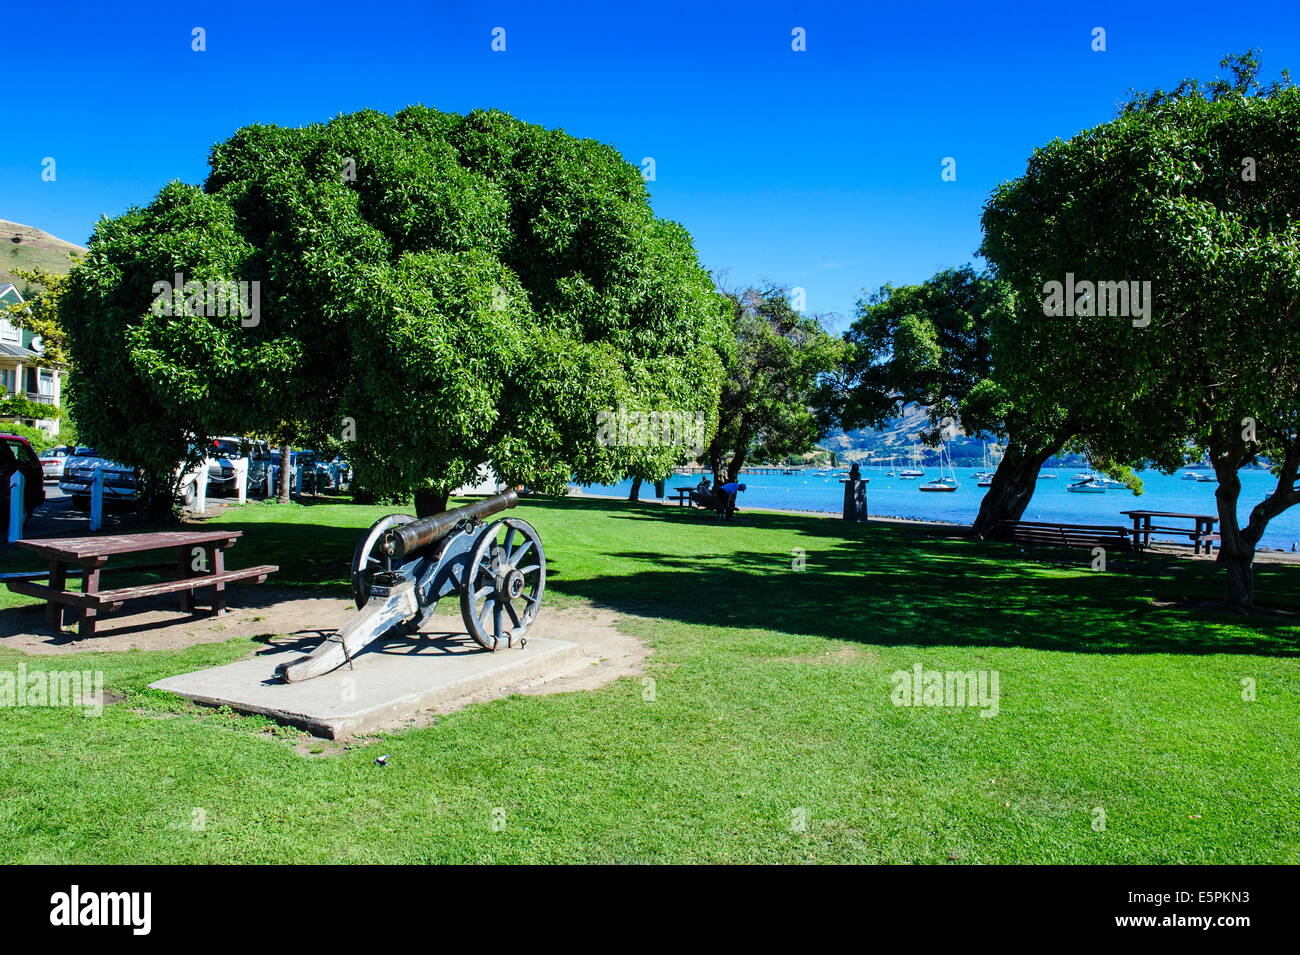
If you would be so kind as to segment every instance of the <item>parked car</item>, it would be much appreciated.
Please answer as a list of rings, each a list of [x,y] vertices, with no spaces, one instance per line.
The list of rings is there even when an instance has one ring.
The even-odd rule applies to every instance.
[[[42,466],[44,480],[58,480],[62,475],[67,458],[77,451],[73,446],[59,446],[42,451],[39,455],[39,459]]]
[[[291,467],[295,473],[299,466],[303,468],[302,486],[303,493],[318,493],[331,487],[331,477],[328,466],[318,460],[313,450],[290,451]],[[278,452],[270,464],[273,486],[278,488],[280,468]]]
[[[351,484],[351,468],[349,462],[343,459],[341,455],[336,455],[326,466],[326,470],[330,475],[332,487],[339,489]]]
[[[10,503],[10,477],[17,471],[24,475],[24,513],[28,515],[45,501],[44,478],[42,466],[27,439],[18,435],[0,432],[0,481],[3,485],[3,515],[0,519],[0,524],[7,529]]]
[[[105,502],[116,501],[130,502],[136,500],[138,489],[133,468],[101,457],[94,448],[78,448],[76,453],[66,459],[59,488],[70,496],[73,507],[84,510],[90,507],[91,492],[96,471],[104,470],[103,487],[103,498]]]
[[[236,494],[235,476],[233,462],[246,457],[248,461],[247,493],[250,497],[264,495],[267,482],[267,475],[272,463],[272,453],[267,441],[226,436],[213,439],[209,455],[208,494]]]
[[[138,484],[135,476],[134,469],[101,456],[94,448],[80,447],[66,459],[59,487],[71,497],[71,503],[74,508],[85,510],[90,507],[92,486],[96,470],[104,470],[104,502],[134,502],[138,494]],[[195,485],[197,470],[192,470],[182,476],[178,492],[179,499],[187,506],[192,505],[197,495]],[[214,463],[213,458],[208,458],[209,469]]]

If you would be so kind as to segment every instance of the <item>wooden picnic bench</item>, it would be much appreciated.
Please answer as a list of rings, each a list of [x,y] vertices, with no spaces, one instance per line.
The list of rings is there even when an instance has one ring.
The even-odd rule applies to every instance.
[[[0,575],[0,579],[12,591],[46,600],[45,624],[56,631],[63,626],[65,608],[79,613],[78,637],[92,636],[99,612],[117,610],[125,601],[177,592],[182,612],[195,612],[194,591],[212,587],[212,614],[223,612],[226,583],[248,579],[260,584],[279,568],[273,564],[226,571],[223,554],[242,536],[242,531],[220,530],[215,531],[164,531],[139,534],[17,540],[14,545],[36,552],[48,560],[49,570]],[[105,573],[173,569],[176,578],[157,582],[106,590],[100,589],[101,575]],[[107,565],[110,558],[169,549],[177,551],[173,560],[162,563]],[[67,588],[69,577],[83,577],[83,586],[78,592]],[[195,571],[195,563],[208,569]],[[42,578],[49,579],[47,584],[35,583]]]
[[[696,489],[692,487],[675,487],[673,490],[673,498],[680,506],[693,507],[694,503],[689,495]]]
[[[1203,545],[1207,554],[1212,554],[1214,543],[1222,538],[1213,529],[1219,518],[1215,515],[1135,509],[1120,512],[1133,520],[1131,532],[1135,546],[1149,547],[1152,533],[1170,534],[1188,538],[1194,543],[1194,553],[1199,555]],[[1195,525],[1190,528],[1185,526],[1155,525],[1152,519],[1171,520],[1191,520]]]
[[[1131,539],[1129,529],[1121,526],[1088,525],[1051,522],[1017,521],[1007,521],[1000,522],[999,529],[1006,538],[1031,548],[1038,547],[1092,548],[1100,547],[1122,551],[1140,551]]]

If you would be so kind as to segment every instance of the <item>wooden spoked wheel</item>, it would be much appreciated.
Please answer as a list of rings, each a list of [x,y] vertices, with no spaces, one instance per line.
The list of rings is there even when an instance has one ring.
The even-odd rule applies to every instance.
[[[384,556],[379,549],[384,533],[392,528],[416,520],[412,516],[403,514],[391,514],[382,518],[373,525],[359,543],[354,553],[351,566],[351,580],[354,599],[358,609],[362,609],[369,598],[370,585],[374,574],[382,570],[384,566]]]
[[[545,557],[541,541],[535,529],[526,521],[510,518],[492,523],[482,532],[468,558],[460,592],[463,619],[472,638],[487,650],[513,646],[525,646],[526,630],[539,611],[546,581]]]

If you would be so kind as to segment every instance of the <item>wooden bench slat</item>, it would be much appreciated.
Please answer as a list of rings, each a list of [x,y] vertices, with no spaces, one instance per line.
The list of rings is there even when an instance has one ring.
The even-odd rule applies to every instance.
[[[85,601],[86,596],[79,592],[59,590],[44,584],[36,584],[26,580],[7,580],[6,585],[10,591],[71,607],[85,607],[89,605]]]
[[[176,565],[174,560],[164,563],[158,563],[106,566],[99,569],[101,574],[166,570],[174,570]],[[0,583],[7,583],[11,581],[31,581],[50,578],[51,572],[48,568],[44,570],[0,573]],[[86,568],[73,566],[65,568],[65,578],[81,577],[87,573]]]
[[[278,565],[264,565],[228,571],[217,574],[205,574],[130,587],[101,591],[93,595],[84,595],[93,602],[92,606],[121,602],[128,600],[188,590],[196,590],[217,584],[258,577],[257,583],[263,582],[269,574],[278,571]]]
[[[69,606],[83,608],[100,609],[110,604],[119,604],[127,600],[189,590],[197,590],[220,583],[224,583],[257,577],[257,583],[263,582],[269,574],[279,570],[275,564],[165,581],[111,590],[102,590],[94,594],[55,590],[47,585],[37,584],[24,580],[10,580],[5,583],[11,591]]]
[[[1135,550],[1130,529],[1118,526],[1069,524],[1046,522],[1018,521],[1003,521],[999,527],[1008,533],[1013,542],[1029,545],[1090,548],[1100,546],[1122,550]]]

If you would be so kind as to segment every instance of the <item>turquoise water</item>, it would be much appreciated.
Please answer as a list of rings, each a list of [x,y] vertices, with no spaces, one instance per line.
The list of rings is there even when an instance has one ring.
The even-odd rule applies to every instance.
[[[1055,468],[1056,480],[1040,479],[1023,519],[1128,526],[1131,521],[1119,512],[1135,508],[1216,515],[1215,484],[1183,480],[1180,473],[1168,476],[1152,471],[1141,473],[1145,492],[1138,497],[1125,488],[1109,489],[1100,494],[1071,493],[1066,490],[1081,468]],[[927,467],[924,478],[908,480],[887,477],[884,470],[864,469],[870,514],[970,524],[987,489],[976,486],[975,468],[956,468],[959,489],[950,493],[919,492],[918,485],[939,475],[936,469]],[[839,513],[842,507],[842,472],[818,477],[809,472],[795,475],[744,474],[741,479],[748,487],[740,496],[739,506]],[[1300,506],[1272,520],[1260,546],[1289,550],[1300,538]],[[1252,507],[1268,493],[1276,480],[1265,470],[1243,470],[1240,518],[1244,524]],[[591,485],[584,488],[588,493],[627,496],[631,482],[626,480],[614,486]],[[675,487],[696,485],[699,475],[673,475],[667,482],[668,493]],[[643,484],[642,498],[653,498],[653,485]]]

